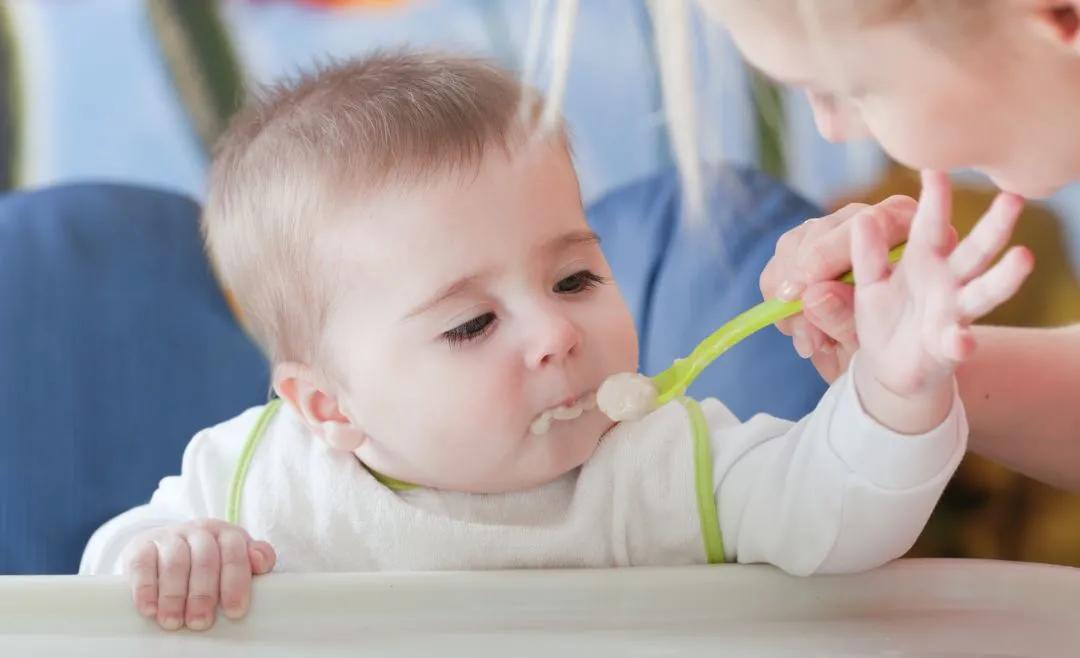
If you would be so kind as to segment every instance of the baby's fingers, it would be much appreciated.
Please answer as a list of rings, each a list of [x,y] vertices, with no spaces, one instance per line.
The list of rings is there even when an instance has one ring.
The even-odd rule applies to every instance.
[[[947,174],[935,171],[923,170],[921,174],[922,188],[917,212],[912,223],[908,244],[910,249],[924,248],[935,254],[947,254],[952,245],[952,235],[950,231],[952,211],[952,191]]]
[[[978,276],[990,266],[1009,240],[1023,207],[1023,199],[1015,194],[1004,193],[997,196],[991,206],[964,240],[958,245],[949,258],[949,264],[953,272],[961,282],[967,282]]]
[[[166,630],[178,630],[184,623],[185,611],[190,571],[190,551],[186,540],[178,535],[172,534],[160,538],[156,541],[158,554],[158,587],[157,620],[159,625]]]
[[[852,228],[851,249],[852,270],[857,286],[869,286],[887,278],[891,272],[891,268],[888,258],[888,245],[879,226],[868,218],[856,217]]]
[[[1026,247],[1012,247],[998,263],[985,273],[966,284],[959,293],[959,310],[964,323],[969,323],[988,313],[1014,295],[1032,270],[1035,261],[1032,254]]]
[[[151,541],[144,541],[133,549],[127,562],[127,571],[130,578],[133,600],[137,610],[144,617],[153,618],[157,611],[158,589],[158,555],[156,545]]]
[[[197,527],[187,534],[187,541],[190,548],[191,568],[186,608],[185,624],[192,630],[206,630],[212,626],[215,618],[218,599],[221,560],[217,541],[209,531],[202,527]]]
[[[273,568],[276,562],[276,553],[270,544],[267,542],[259,540],[251,543],[248,548],[249,554],[251,561],[253,574],[260,575],[270,572]]]
[[[218,538],[222,562],[220,584],[221,606],[226,616],[232,619],[242,618],[246,613],[249,605],[252,574],[252,567],[248,550],[250,539],[246,533],[237,528],[227,528],[219,531]]]

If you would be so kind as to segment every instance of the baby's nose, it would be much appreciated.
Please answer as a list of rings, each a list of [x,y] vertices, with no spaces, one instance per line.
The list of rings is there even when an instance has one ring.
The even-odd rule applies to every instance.
[[[578,350],[581,342],[581,334],[576,325],[563,315],[548,316],[545,322],[534,335],[532,343],[526,353],[526,365],[531,368],[538,368],[562,362]]]

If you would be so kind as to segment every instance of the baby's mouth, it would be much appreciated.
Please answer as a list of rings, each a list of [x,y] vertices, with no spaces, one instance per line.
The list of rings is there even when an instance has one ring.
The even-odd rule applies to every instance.
[[[562,404],[543,411],[532,423],[530,427],[531,433],[535,435],[543,435],[548,432],[553,421],[565,421],[577,419],[586,412],[596,408],[596,392],[589,392],[579,397],[570,404]]]

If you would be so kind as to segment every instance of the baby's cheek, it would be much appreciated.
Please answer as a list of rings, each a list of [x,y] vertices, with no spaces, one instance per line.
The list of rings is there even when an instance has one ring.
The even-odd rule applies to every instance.
[[[518,394],[521,385],[496,367],[488,367],[481,369],[472,369],[460,372],[458,377],[430,392],[430,409],[447,428],[454,428],[459,433],[487,429],[505,422],[507,418],[517,412],[520,405]]]
[[[512,419],[520,415],[522,404],[520,397],[520,384],[505,377],[499,377],[495,372],[490,378],[474,387],[458,406],[463,423],[478,425],[483,429],[488,431],[503,427]]]
[[[620,304],[611,306],[607,312],[603,314],[598,334],[593,340],[604,353],[605,369],[613,372],[636,371],[638,364],[638,339],[632,317],[625,305]]]
[[[440,404],[442,419],[438,440],[439,461],[444,469],[449,469],[469,487],[488,480],[502,468],[520,447],[520,441],[527,430],[519,401],[514,399],[506,387],[484,386],[464,395],[448,396],[444,404]]]
[[[526,431],[526,424],[531,421],[531,409],[527,408],[521,397],[521,382],[496,369],[492,369],[484,381],[476,385],[470,395],[457,406],[461,424],[470,434],[484,436],[484,441],[490,443],[494,437],[517,437]],[[492,450],[499,450],[493,445]]]

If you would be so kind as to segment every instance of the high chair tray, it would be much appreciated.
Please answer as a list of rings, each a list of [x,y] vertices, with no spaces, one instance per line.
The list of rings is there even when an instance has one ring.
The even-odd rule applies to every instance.
[[[260,658],[283,656],[542,656],[546,658],[702,655],[727,656],[1080,656],[1080,569],[1019,563],[965,560],[902,560],[875,571],[857,575],[796,578],[766,566],[737,566],[452,573],[282,574],[257,578],[250,616],[239,623],[221,619],[211,631],[166,633],[135,614],[125,582],[115,577],[36,576],[0,578],[0,656],[256,656]]]

